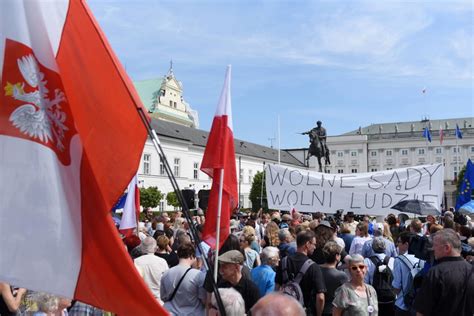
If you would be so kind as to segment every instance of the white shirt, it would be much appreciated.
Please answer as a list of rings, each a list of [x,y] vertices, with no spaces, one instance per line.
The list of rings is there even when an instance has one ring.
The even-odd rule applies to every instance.
[[[139,257],[134,260],[134,263],[141,276],[142,276],[145,282],[152,292],[155,298],[162,304],[163,304],[160,297],[160,284],[163,273],[169,269],[167,262],[163,259],[153,254],[147,254]]]
[[[354,254],[358,254],[362,255],[362,249],[365,242],[372,239],[371,237],[361,237],[357,236],[353,239],[349,252],[350,255]]]

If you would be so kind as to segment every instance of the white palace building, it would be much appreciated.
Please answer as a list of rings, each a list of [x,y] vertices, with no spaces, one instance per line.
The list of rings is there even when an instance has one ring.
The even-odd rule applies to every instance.
[[[443,163],[445,167],[445,204],[452,207],[455,203],[455,180],[458,172],[468,159],[474,160],[474,117],[465,118],[374,124],[340,135],[328,136],[327,144],[331,152],[331,165],[326,168],[326,173],[353,173],[372,172],[432,163]],[[194,189],[196,193],[203,189],[210,189],[212,180],[199,169],[209,133],[199,129],[198,114],[184,101],[182,85],[174,76],[172,68],[163,79],[142,81],[134,83],[141,98],[153,119],[152,125],[157,133],[170,165],[181,189]],[[263,169],[265,164],[278,163],[278,151],[272,148],[235,139],[235,147],[240,203],[243,208],[251,207],[249,195],[254,175]],[[159,157],[150,139],[146,142],[138,173],[139,185],[143,187],[156,186],[164,194],[173,190]],[[281,164],[302,169],[316,169],[316,158],[310,158],[309,167],[304,163],[308,148],[281,149]],[[428,142],[422,137],[425,126],[431,128],[432,142]],[[166,198],[159,204],[159,210],[172,210],[174,207],[166,205]],[[463,133],[463,139],[457,139],[454,132],[457,124]],[[440,142],[439,127],[443,128],[444,141]]]

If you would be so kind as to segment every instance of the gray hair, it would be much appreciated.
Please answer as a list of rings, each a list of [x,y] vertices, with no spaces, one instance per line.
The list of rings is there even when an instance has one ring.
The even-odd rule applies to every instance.
[[[372,241],[372,249],[373,249],[375,253],[384,253],[386,248],[385,242],[383,237],[374,237]]]
[[[461,250],[461,243],[459,235],[452,229],[450,228],[447,228],[440,230],[434,234],[434,237],[437,237],[444,243],[451,245],[453,249],[460,252]]]
[[[155,252],[157,248],[157,244],[156,240],[152,237],[147,237],[142,241],[141,248],[142,252],[146,254],[153,253]]]
[[[36,292],[31,295],[31,299],[36,302],[39,312],[49,313],[57,312],[59,303],[59,298],[54,295],[48,293],[42,292]]]
[[[245,315],[245,303],[241,294],[233,288],[219,288],[218,290],[222,300],[225,310],[226,316],[238,316]],[[213,306],[217,306],[216,298],[214,292],[211,298],[211,302]]]
[[[279,249],[275,247],[269,246],[267,247],[265,247],[262,252],[261,257],[262,264],[265,264],[270,265],[270,260],[275,258],[279,258]]]
[[[291,236],[291,234],[288,229],[280,229],[278,235],[279,238],[281,242],[285,241],[287,238]]]
[[[350,266],[354,264],[361,263],[365,264],[364,259],[364,257],[359,254],[355,254],[348,256],[348,265]]]

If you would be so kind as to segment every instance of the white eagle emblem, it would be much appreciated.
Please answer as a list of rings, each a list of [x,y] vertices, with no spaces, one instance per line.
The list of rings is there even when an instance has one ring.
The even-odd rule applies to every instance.
[[[11,95],[15,99],[27,103],[20,106],[11,113],[9,120],[17,128],[23,133],[44,143],[53,142],[57,148],[62,152],[65,148],[63,142],[68,127],[65,125],[66,113],[61,110],[60,103],[66,101],[64,93],[59,89],[55,89],[55,95],[53,100],[48,98],[47,80],[45,80],[45,76],[40,70],[38,63],[33,55],[30,54],[21,58],[17,61],[19,69],[24,79],[33,88],[37,88],[32,92],[24,93],[25,82],[12,85],[9,82],[6,87],[7,95]]]

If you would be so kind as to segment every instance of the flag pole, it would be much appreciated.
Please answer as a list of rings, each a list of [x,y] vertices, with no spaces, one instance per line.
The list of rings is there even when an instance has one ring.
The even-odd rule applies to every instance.
[[[216,225],[216,247],[215,252],[214,271],[214,282],[217,283],[218,261],[219,251],[220,231],[222,204],[223,183],[224,179],[224,168],[220,169],[220,181],[219,185],[218,202],[217,218]]]
[[[282,164],[281,163],[281,144],[280,121],[280,115],[278,115],[278,165]]]
[[[459,151],[458,136],[456,131],[455,130],[456,144],[456,164],[457,168],[456,179],[456,181],[460,172],[459,165],[460,155]]]

